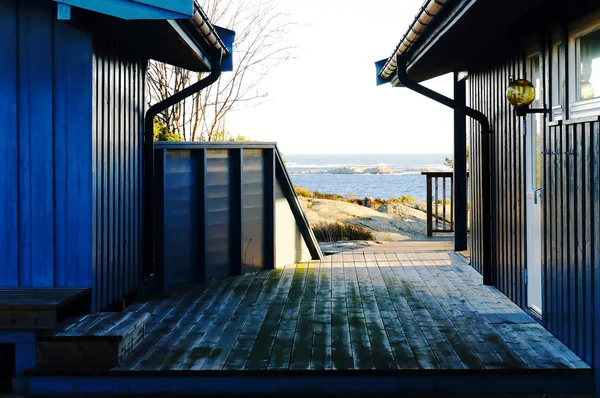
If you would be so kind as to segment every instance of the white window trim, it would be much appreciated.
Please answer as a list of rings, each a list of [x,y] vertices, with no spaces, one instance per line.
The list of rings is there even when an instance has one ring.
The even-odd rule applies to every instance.
[[[564,120],[565,116],[564,108],[565,104],[565,90],[567,90],[565,76],[565,43],[560,37],[560,31],[559,34],[554,36],[552,43],[550,57],[551,62],[550,67],[550,73],[551,87],[549,87],[551,95],[551,103],[550,107],[551,111],[551,121]],[[560,96],[558,91],[556,91],[556,87],[560,87]]]
[[[568,44],[567,49],[568,53],[569,73],[568,79],[569,93],[569,119],[600,115],[600,97],[587,100],[578,100],[578,88],[580,84],[579,61],[579,53],[577,40],[581,37],[591,33],[600,29],[600,14],[596,13],[587,17],[582,20],[571,25],[568,34]]]

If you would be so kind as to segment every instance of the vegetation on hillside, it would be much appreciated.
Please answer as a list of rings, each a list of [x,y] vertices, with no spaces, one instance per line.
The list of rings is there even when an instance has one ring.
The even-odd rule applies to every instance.
[[[363,199],[355,198],[349,198],[341,195],[328,193],[324,193],[317,191],[312,192],[306,188],[297,186],[294,186],[297,196],[313,199],[323,199],[339,201],[349,203],[353,203],[359,205],[363,205]],[[395,203],[409,203],[416,202],[415,199],[407,195],[403,195],[400,197],[384,199],[380,198],[373,198],[374,209],[377,209],[383,205]]]
[[[312,228],[316,238],[320,242],[335,242],[340,241],[363,240],[367,240],[371,241],[376,240],[374,232],[360,226],[348,223],[335,222],[333,223],[321,223],[316,225]]]

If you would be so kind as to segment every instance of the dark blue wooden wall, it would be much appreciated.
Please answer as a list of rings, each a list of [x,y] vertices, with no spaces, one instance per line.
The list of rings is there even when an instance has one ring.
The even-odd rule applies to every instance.
[[[12,0],[1,0],[0,5],[0,118],[2,133],[0,147],[0,286],[43,287],[87,287],[92,285],[92,219],[91,148],[92,122],[91,105],[92,89],[92,35],[73,28],[69,22],[56,21],[54,3],[43,0],[16,1]]]
[[[492,210],[492,246],[493,284],[514,302],[525,308],[526,302],[524,278],[526,250],[525,241],[525,213],[524,142],[521,119],[516,117],[512,108],[503,95],[511,76],[524,76],[524,59],[515,51],[470,71],[469,81],[470,93],[470,106],[484,113],[489,118],[492,134],[490,141],[491,148]],[[481,128],[477,122],[470,120],[470,128],[471,218],[471,253],[472,265],[482,273],[483,254],[482,221],[482,184],[488,177],[482,175],[481,154],[483,150],[481,143]]]
[[[544,153],[542,164],[543,183],[546,189],[542,190],[544,247],[543,256],[543,277],[545,288],[543,299],[544,321],[547,328],[589,364],[600,365],[600,356],[593,351],[600,349],[595,337],[600,331],[600,261],[600,188],[599,184],[600,150],[600,119],[596,117],[565,122],[555,122],[546,130],[543,143]]]
[[[92,216],[92,252],[94,268],[94,281],[93,302],[95,308],[102,308],[138,289],[141,278],[141,221],[142,199],[141,191],[142,171],[142,135],[146,101],[145,94],[146,61],[130,59],[118,40],[110,36],[110,32],[97,32],[95,36],[93,63],[93,119],[91,164],[92,168],[92,201],[94,210]]]
[[[45,0],[1,0],[0,6],[0,117],[2,132],[0,150],[0,287],[93,287],[93,309],[99,309],[130,293],[138,287],[140,256],[141,162],[140,151],[144,103],[145,64],[120,55],[118,42],[101,33],[76,29],[72,21],[56,21],[56,3]]]
[[[600,365],[600,200],[599,175],[600,159],[600,121],[597,117],[545,122],[542,150],[542,233],[543,325],[586,362],[597,369]],[[497,60],[482,63],[470,71],[470,105],[486,114],[490,120],[492,131],[491,161],[493,194],[493,284],[522,308],[527,308],[525,277],[527,244],[525,230],[526,224],[524,170],[525,143],[522,131],[522,119],[516,117],[504,97],[504,90],[511,77],[525,77],[525,59],[518,45],[514,43],[514,51],[499,55]],[[472,180],[471,193],[471,256],[473,266],[480,271],[482,258],[481,211],[481,186],[482,180],[480,158],[482,148],[480,144],[478,123],[472,122],[470,135],[471,155],[470,163]],[[549,96],[549,51],[542,44],[544,79],[544,87],[537,87]]]

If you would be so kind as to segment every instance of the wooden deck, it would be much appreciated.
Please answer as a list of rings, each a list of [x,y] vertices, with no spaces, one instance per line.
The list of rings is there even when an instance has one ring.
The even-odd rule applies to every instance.
[[[173,370],[385,370],[452,369],[456,370],[527,369],[584,369],[588,366],[542,327],[497,290],[483,285],[481,276],[471,268],[460,254],[442,251],[393,253],[349,252],[331,256],[320,262],[303,263],[274,270],[217,280],[206,287],[197,286],[174,290],[170,294],[134,304],[126,310],[152,313],[146,324],[146,339],[115,371]]]
[[[35,329],[53,329],[64,318],[89,311],[89,289],[61,288],[0,288],[0,330],[22,329],[26,330]]]

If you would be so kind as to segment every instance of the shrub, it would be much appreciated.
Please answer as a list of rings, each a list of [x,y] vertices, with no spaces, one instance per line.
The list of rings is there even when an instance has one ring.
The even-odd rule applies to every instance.
[[[449,205],[451,204],[451,200],[448,199],[444,201],[440,199],[440,200],[437,201],[438,204],[444,204]]]
[[[411,203],[416,201],[415,198],[412,197],[407,195],[401,195],[403,196],[394,199],[394,202],[399,203]]]
[[[166,126],[159,122],[154,122],[154,141],[165,141],[178,142],[182,141],[181,136],[176,133],[171,132]]]
[[[306,188],[297,186],[294,186],[297,196],[309,198],[313,198],[313,194]]]
[[[313,193],[313,197],[319,199],[323,199],[339,201],[350,203],[350,200],[338,194],[322,193],[318,191],[314,191]]]
[[[356,240],[376,240],[376,238],[372,231],[357,225],[346,223],[335,222],[333,223],[321,223],[314,226],[313,231],[316,237],[319,242],[330,242]]]

